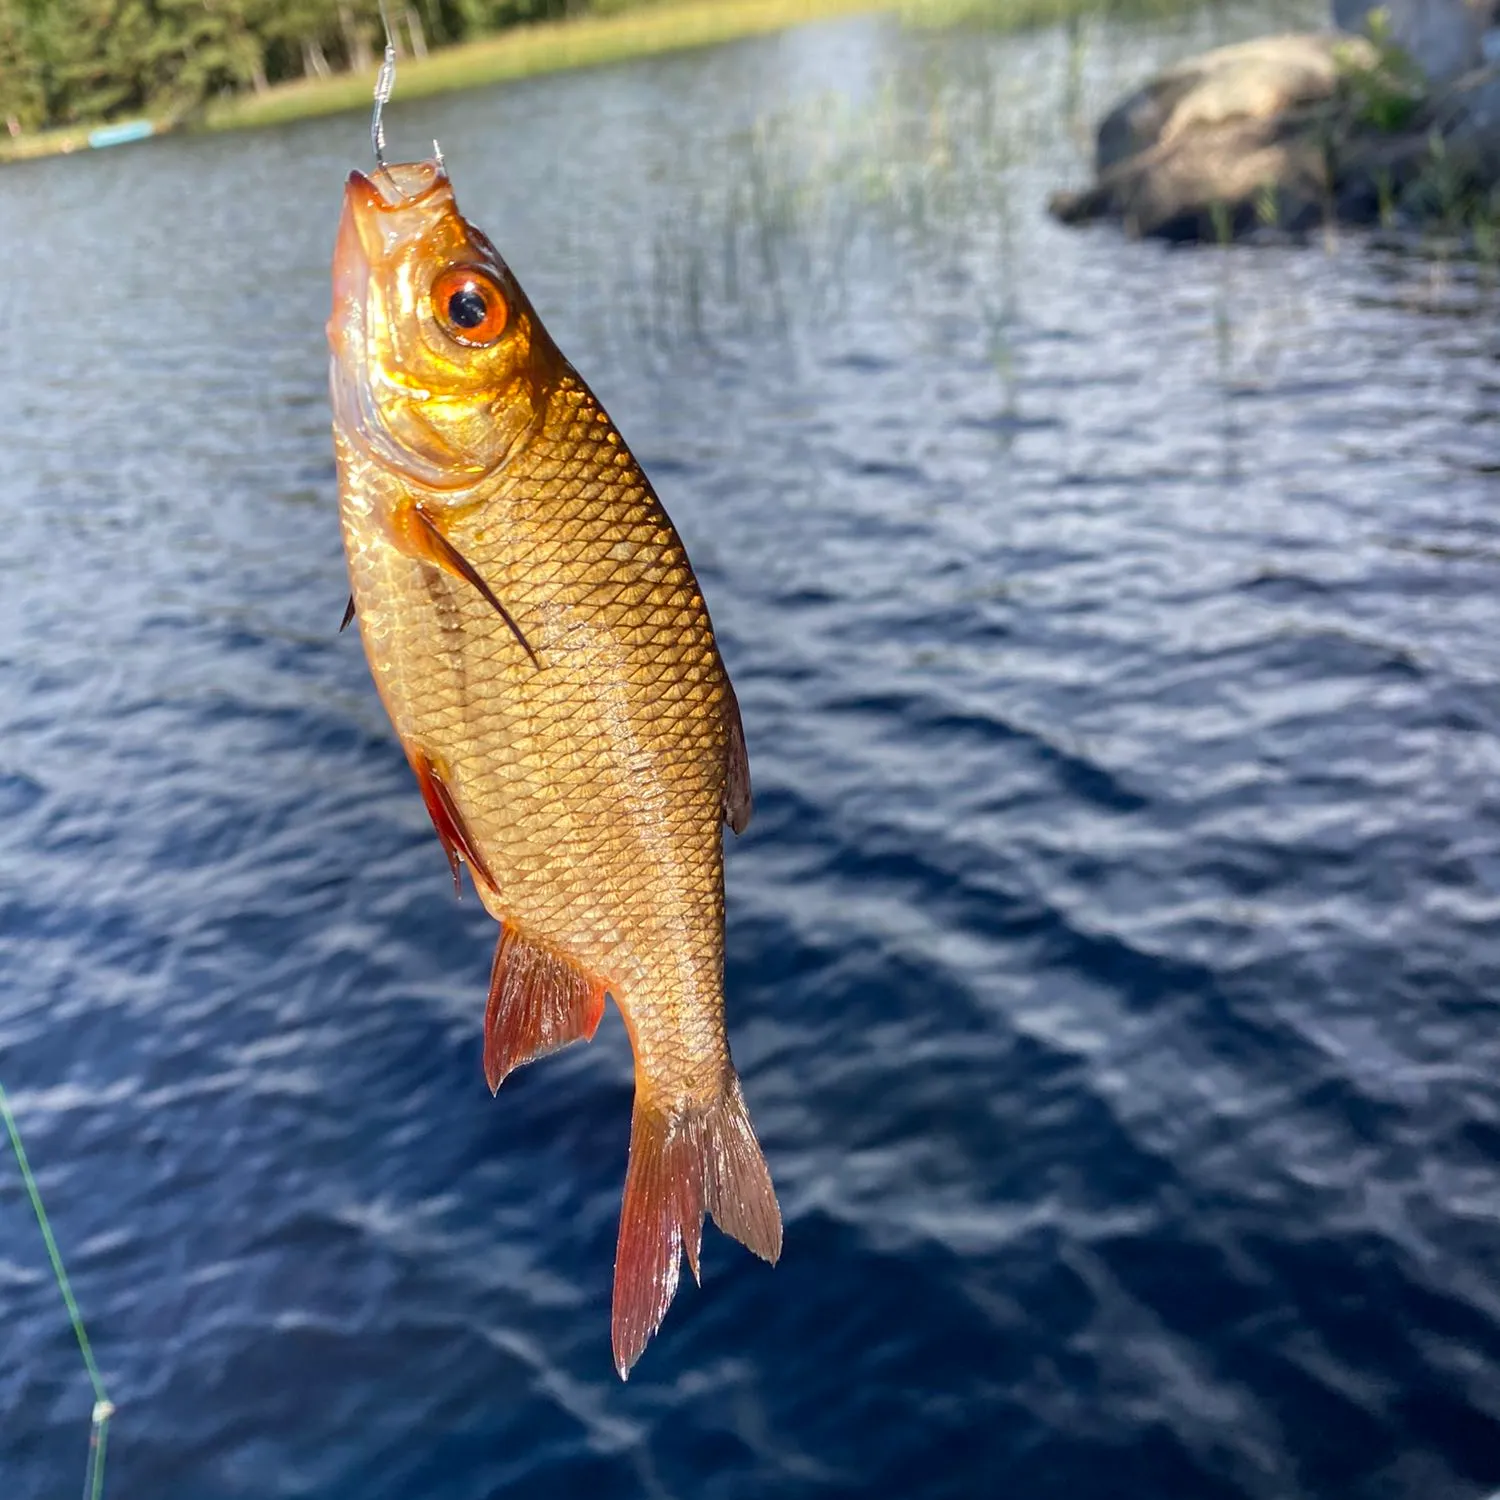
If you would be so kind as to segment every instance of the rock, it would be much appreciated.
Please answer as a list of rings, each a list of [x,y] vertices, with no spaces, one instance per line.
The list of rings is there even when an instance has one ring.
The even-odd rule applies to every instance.
[[[1480,66],[1484,60],[1483,36],[1490,22],[1491,0],[1332,0],[1333,23],[1345,33],[1364,35],[1371,31],[1372,21],[1378,11],[1385,15],[1377,24],[1395,44],[1403,49],[1430,83],[1447,83]]]
[[[1327,34],[1285,34],[1219,48],[1170,68],[1114,108],[1099,125],[1094,166],[1100,175],[1119,162],[1160,142],[1170,143],[1197,127],[1223,124],[1233,120],[1269,120],[1295,107],[1329,99],[1336,91],[1341,69],[1353,64],[1375,65],[1375,50],[1365,41]]]
[[[1085,191],[1054,194],[1050,211],[1066,223],[1116,217],[1131,234],[1187,241],[1301,233],[1328,222],[1435,224],[1492,234],[1500,199],[1500,65],[1474,71],[1443,88],[1426,90],[1407,65],[1393,64],[1368,42],[1322,36],[1273,38],[1209,53],[1166,71],[1113,109],[1098,128],[1096,182]]]
[[[1444,140],[1447,153],[1459,169],[1478,182],[1500,183],[1500,62],[1464,79],[1441,101],[1437,114],[1437,126]]]
[[[1104,216],[1118,216],[1129,234],[1183,241],[1240,237],[1258,226],[1297,232],[1310,228],[1324,216],[1330,190],[1325,154],[1317,140],[1280,120],[1241,116],[1177,133],[1112,166],[1083,194],[1055,194],[1049,207],[1062,222],[1077,223]]]

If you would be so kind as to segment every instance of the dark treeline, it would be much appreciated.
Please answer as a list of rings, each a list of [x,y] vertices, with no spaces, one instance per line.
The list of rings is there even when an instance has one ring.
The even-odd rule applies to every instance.
[[[267,88],[277,81],[370,67],[384,41],[376,0],[0,0],[0,119],[12,135],[48,127],[146,114],[179,116],[220,92]],[[513,25],[597,9],[619,9],[619,0],[387,0],[399,49],[407,56]]]

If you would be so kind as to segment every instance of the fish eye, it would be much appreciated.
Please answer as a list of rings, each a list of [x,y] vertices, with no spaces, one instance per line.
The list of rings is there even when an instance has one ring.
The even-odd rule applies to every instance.
[[[434,281],[431,296],[434,316],[447,334],[461,344],[482,347],[495,343],[504,331],[508,320],[508,307],[502,291],[490,274],[475,267],[452,267]]]

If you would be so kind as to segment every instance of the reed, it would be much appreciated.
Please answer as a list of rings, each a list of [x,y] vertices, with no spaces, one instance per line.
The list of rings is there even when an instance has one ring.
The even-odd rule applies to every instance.
[[[902,68],[860,104],[836,93],[767,115],[723,146],[714,170],[681,173],[705,185],[664,206],[655,236],[634,250],[611,294],[606,335],[638,359],[674,361],[700,350],[731,359],[748,338],[780,344],[788,357],[846,310],[857,288],[889,284],[893,266],[903,267],[903,299],[943,298],[957,276],[968,285],[967,308],[1016,416],[1017,233],[1015,172],[1057,135],[1056,113],[1040,101],[1032,78],[997,79],[987,58],[956,62],[951,54],[942,64]]]

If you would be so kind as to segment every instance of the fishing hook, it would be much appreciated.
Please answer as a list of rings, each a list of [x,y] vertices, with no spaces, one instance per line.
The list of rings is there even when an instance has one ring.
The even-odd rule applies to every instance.
[[[385,41],[383,59],[377,77],[374,90],[374,103],[371,122],[371,140],[377,167],[382,171],[386,170],[383,110],[393,91],[396,71],[396,53],[390,21],[385,0],[379,0],[379,11],[384,29]]]

